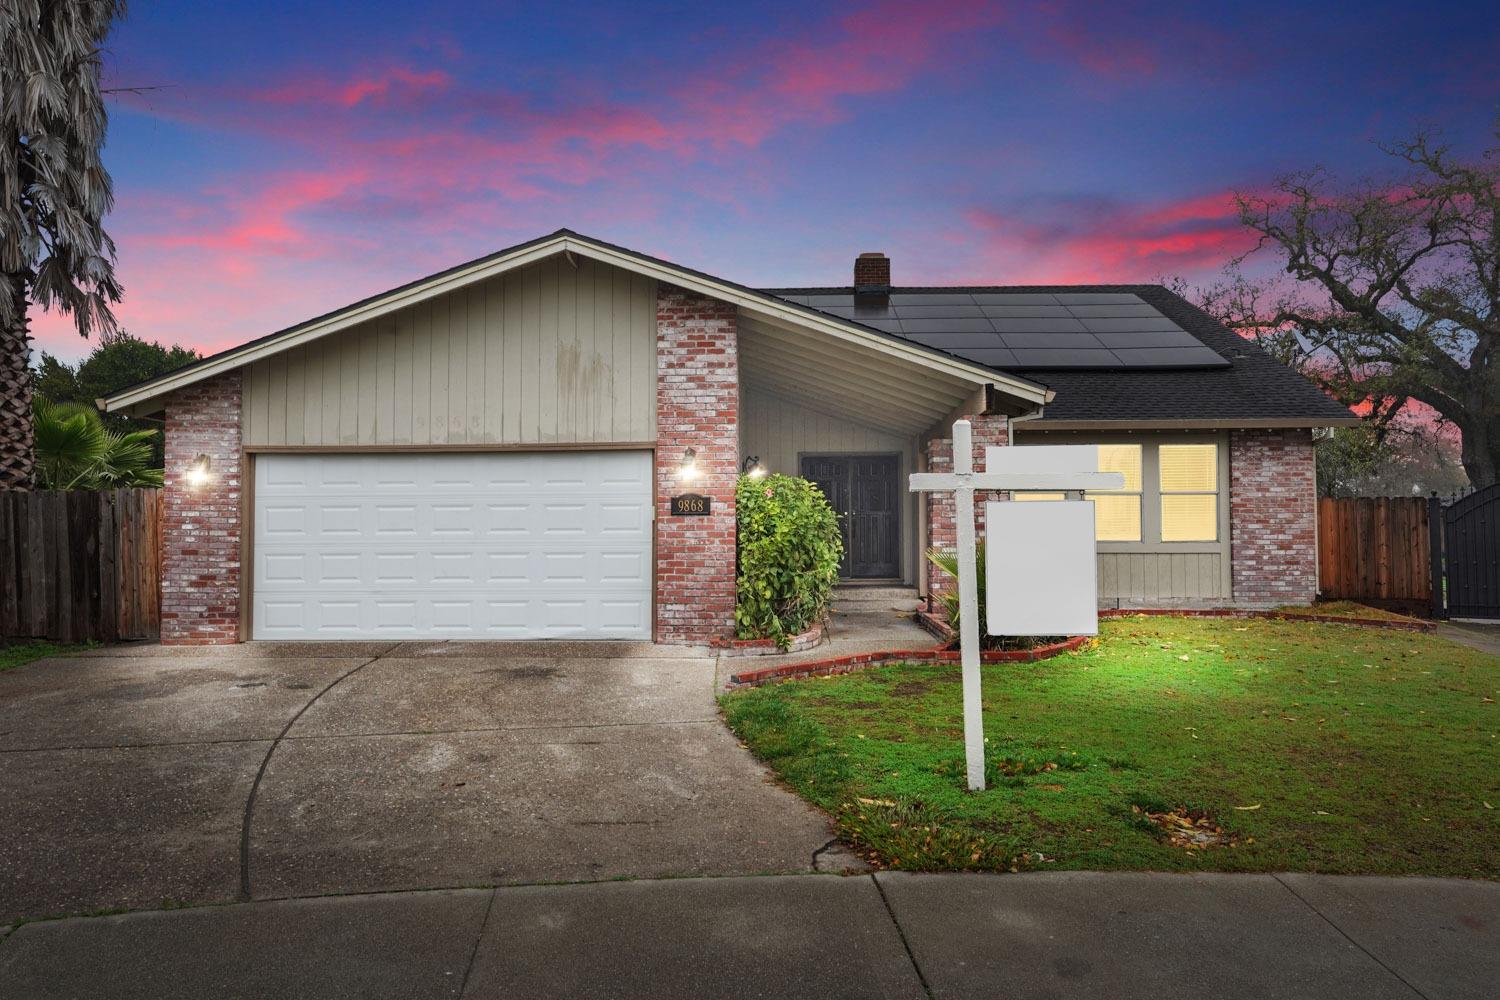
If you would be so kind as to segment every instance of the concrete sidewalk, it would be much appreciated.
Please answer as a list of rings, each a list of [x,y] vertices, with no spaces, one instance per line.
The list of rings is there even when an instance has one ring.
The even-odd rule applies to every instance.
[[[26,923],[0,942],[0,995],[31,998],[106,996],[114,998],[547,997],[962,997],[1255,998],[1492,998],[1500,978],[1500,884],[1454,880],[1309,876],[1046,873],[1008,876],[960,875],[793,876],[622,882],[327,897]]]

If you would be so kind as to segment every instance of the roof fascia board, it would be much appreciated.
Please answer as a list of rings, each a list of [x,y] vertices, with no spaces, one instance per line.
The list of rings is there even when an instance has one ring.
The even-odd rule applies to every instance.
[[[1233,418],[1157,420],[1089,420],[1043,419],[1022,424],[1020,430],[1026,433],[1091,430],[1105,431],[1116,430],[1220,430],[1251,429],[1284,429],[1353,426],[1363,423],[1363,418],[1352,415],[1346,418],[1330,417],[1278,418],[1256,417]]]
[[[233,349],[204,363],[121,392],[99,401],[107,412],[129,411],[175,390],[468,285],[561,253],[576,253],[734,304],[756,316],[813,328],[834,338],[867,346],[881,352],[979,384],[995,384],[1009,394],[1031,402],[1049,401],[1054,393],[1041,386],[909,344],[778,299],[771,295],[738,287],[568,234],[557,234],[501,256],[484,259],[379,296],[318,321],[291,328],[285,334]]]

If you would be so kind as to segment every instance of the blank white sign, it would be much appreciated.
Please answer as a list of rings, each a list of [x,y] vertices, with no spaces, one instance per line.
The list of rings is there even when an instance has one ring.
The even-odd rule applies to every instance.
[[[1096,473],[1099,466],[1099,445],[1029,445],[1013,447],[991,447],[986,450],[985,471],[991,473],[1024,473],[1041,474]]]
[[[986,503],[986,622],[988,634],[1003,636],[1051,635],[1096,635],[1098,631],[1094,505],[1088,501],[1041,501],[1028,503],[992,502]]]

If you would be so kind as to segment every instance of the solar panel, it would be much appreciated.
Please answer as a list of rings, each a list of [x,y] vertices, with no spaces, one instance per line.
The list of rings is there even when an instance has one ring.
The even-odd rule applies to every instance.
[[[991,367],[1020,370],[1069,368],[1110,369],[1227,367],[1229,362],[1134,293],[1066,292],[892,292],[886,301],[857,300],[851,292],[787,295],[787,299]]]

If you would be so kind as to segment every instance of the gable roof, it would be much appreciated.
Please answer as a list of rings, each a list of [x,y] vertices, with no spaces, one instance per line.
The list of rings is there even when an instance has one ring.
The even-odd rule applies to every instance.
[[[170,392],[431,298],[561,253],[582,255],[733,304],[745,310],[832,337],[873,346],[899,360],[941,371],[981,386],[990,384],[1028,404],[1044,404],[1053,398],[1050,389],[1036,382],[765,292],[564,229],[417,280],[287,328],[247,342],[158,377],[121,389],[98,402],[107,411],[149,412]]]
[[[1039,421],[1026,425],[1034,429],[1157,427],[1331,426],[1357,424],[1360,419],[1305,378],[1162,285],[1033,286],[895,287],[890,292],[890,317],[876,317],[873,309],[854,307],[852,287],[770,289],[773,293],[840,314],[846,310],[897,336],[948,349],[961,356],[1038,379],[1056,392]],[[1157,331],[1178,348],[1172,358],[1154,355]],[[1120,310],[1128,314],[1111,323],[1097,322]],[[933,307],[945,320],[933,320]]]

